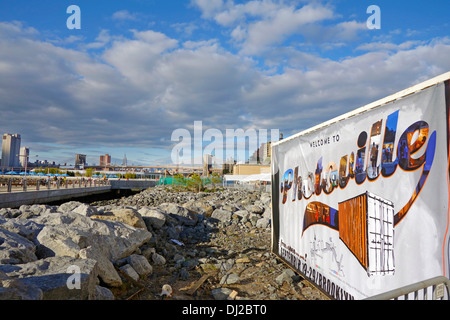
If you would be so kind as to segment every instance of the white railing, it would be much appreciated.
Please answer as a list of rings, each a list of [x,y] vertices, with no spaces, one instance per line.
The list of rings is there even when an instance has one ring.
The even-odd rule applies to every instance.
[[[381,294],[365,299],[366,300],[450,300],[449,289],[450,291],[450,281],[447,277],[440,276],[426,280],[400,288]]]

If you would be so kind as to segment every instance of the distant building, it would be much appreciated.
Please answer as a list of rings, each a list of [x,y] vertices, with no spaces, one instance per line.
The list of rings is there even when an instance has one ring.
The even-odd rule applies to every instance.
[[[6,133],[3,135],[2,148],[2,159],[1,166],[8,167],[12,168],[20,166],[19,158],[21,138],[22,137],[18,134],[13,135]]]
[[[106,155],[101,155],[100,158],[99,166],[104,167],[109,166],[111,163],[111,156],[108,154],[104,154]]]
[[[29,161],[29,148],[27,147],[22,147],[21,149],[20,147],[20,152],[19,161],[21,166],[26,168]]]
[[[249,175],[266,173],[270,173],[271,171],[270,165],[266,165],[248,164],[237,164],[233,166],[233,175]]]
[[[203,171],[202,173],[204,177],[209,176],[209,174],[212,168],[212,156],[208,154],[204,154],[203,157]]]
[[[86,165],[86,155],[80,154],[76,154],[75,163],[75,168],[78,169],[84,169],[84,168]]]
[[[262,143],[260,147],[254,152],[250,159],[251,162],[255,164],[264,163],[270,163],[271,155],[271,146],[272,142],[270,141],[266,143]]]
[[[124,156],[122,166],[125,166],[126,168],[127,164],[127,158],[125,153]]]

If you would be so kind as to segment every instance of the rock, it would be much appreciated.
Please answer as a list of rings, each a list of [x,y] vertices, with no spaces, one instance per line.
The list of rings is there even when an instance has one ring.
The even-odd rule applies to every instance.
[[[78,206],[83,205],[83,203],[76,201],[72,201],[61,204],[57,209],[57,211],[60,212],[65,213],[74,211]]]
[[[120,271],[121,269],[126,275],[132,279],[137,282],[139,279],[139,275],[133,268],[130,264],[123,265],[125,266],[120,267]]]
[[[165,203],[161,205],[160,204],[159,208],[168,214],[176,219],[182,224],[186,226],[194,226],[197,224],[198,220],[198,215],[194,213],[193,213],[188,209],[174,203]]]
[[[68,256],[77,257],[80,250],[91,246],[102,251],[111,262],[128,256],[145,243],[151,239],[152,234],[145,229],[135,228],[118,221],[96,220],[71,212],[63,214],[57,213],[39,217],[40,222],[46,221],[46,225],[42,230],[37,237],[37,255],[42,257],[57,256]]]
[[[0,227],[0,264],[20,264],[30,262],[37,260],[35,252],[36,247],[32,242],[21,236],[17,234]]]
[[[215,209],[211,215],[211,218],[216,219],[223,223],[225,223],[230,222],[232,217],[232,213],[229,211],[221,209]]]
[[[293,277],[295,277],[295,272],[290,269],[286,269],[275,279],[277,283],[277,284],[281,285],[285,282],[289,283],[287,284],[292,284],[293,280]]]
[[[85,259],[92,259],[97,261],[98,275],[105,284],[112,287],[117,287],[121,286],[123,282],[115,268],[112,262],[103,254],[101,250],[95,249],[91,246],[80,250],[79,253],[79,257]]]
[[[138,211],[141,215],[144,221],[147,225],[149,224],[153,227],[157,229],[159,229],[164,226],[164,225],[166,221],[166,215],[161,211],[156,208],[151,208],[145,207],[143,208],[142,208]]]
[[[133,254],[127,258],[129,263],[136,272],[141,276],[145,276],[152,273],[153,272],[153,268],[152,267],[148,261],[144,256],[135,254]]]
[[[41,289],[35,286],[25,284],[18,279],[14,279],[10,277],[8,277],[5,273],[0,271],[0,300],[43,300],[43,293]]]
[[[13,218],[2,221],[0,219],[0,226],[5,229],[11,232],[19,235],[25,238],[30,241],[33,241],[38,233],[43,229],[43,225],[37,223],[31,220],[20,219],[16,218]]]
[[[94,295],[93,293],[92,300],[115,300],[114,294],[108,289],[104,287],[96,285]]]
[[[258,220],[257,219],[256,226],[258,228],[267,228],[270,224],[270,219],[266,218],[262,218]]]
[[[212,290],[211,289],[211,294],[212,294],[215,300],[228,300],[233,292],[234,291],[228,288],[217,288]]]
[[[15,266],[14,270],[6,273],[8,277],[15,279],[22,285],[32,288],[38,288],[42,291],[44,300],[82,300],[91,299],[94,295],[97,278],[97,264],[95,260],[87,259],[77,259],[69,257],[53,257]],[[72,271],[80,271],[75,273]]]
[[[98,212],[96,208],[88,205],[86,204],[82,204],[73,209],[72,211],[85,216],[88,217],[93,216],[98,214]]]
[[[113,215],[94,215],[90,217],[93,219],[98,219],[114,221],[119,221],[129,225],[136,228],[146,229],[146,225],[142,217],[136,210],[129,208],[123,209],[115,209],[110,212]]]
[[[237,274],[233,273],[225,275],[221,278],[220,284],[222,285],[225,284],[235,284],[240,283],[240,278]]]
[[[162,265],[166,264],[166,259],[161,255],[155,252],[155,253],[152,254],[152,261],[153,261],[155,265]]]

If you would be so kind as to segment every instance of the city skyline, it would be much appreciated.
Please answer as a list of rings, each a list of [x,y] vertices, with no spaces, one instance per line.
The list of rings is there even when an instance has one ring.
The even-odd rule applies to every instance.
[[[256,0],[252,1],[215,0],[157,1],[56,1],[45,0],[38,2],[18,0],[2,2],[0,10],[0,131],[21,133],[23,145],[40,159],[64,163],[74,163],[75,154],[85,154],[89,163],[99,163],[99,155],[110,154],[112,163],[121,164],[126,153],[128,164],[171,164],[171,150],[177,142],[171,140],[172,132],[181,128],[192,131],[195,121],[203,121],[203,130],[251,129],[278,129],[287,137],[347,112],[450,70],[450,42],[447,13],[450,8],[450,2],[394,1],[299,1]],[[80,8],[80,30],[68,27],[72,14],[66,11],[74,3]],[[369,28],[373,12],[367,9],[374,4],[380,9],[379,28]]]

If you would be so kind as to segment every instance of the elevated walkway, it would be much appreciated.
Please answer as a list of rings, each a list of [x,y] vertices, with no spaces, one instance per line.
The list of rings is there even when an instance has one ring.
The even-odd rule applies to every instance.
[[[99,195],[117,190],[144,190],[157,184],[156,180],[110,180],[106,181],[96,180],[83,180],[49,181],[38,181],[28,180],[24,185],[24,180],[20,179],[9,179],[0,181],[0,208],[16,208],[23,205],[41,204],[62,201],[69,201],[84,197]]]

